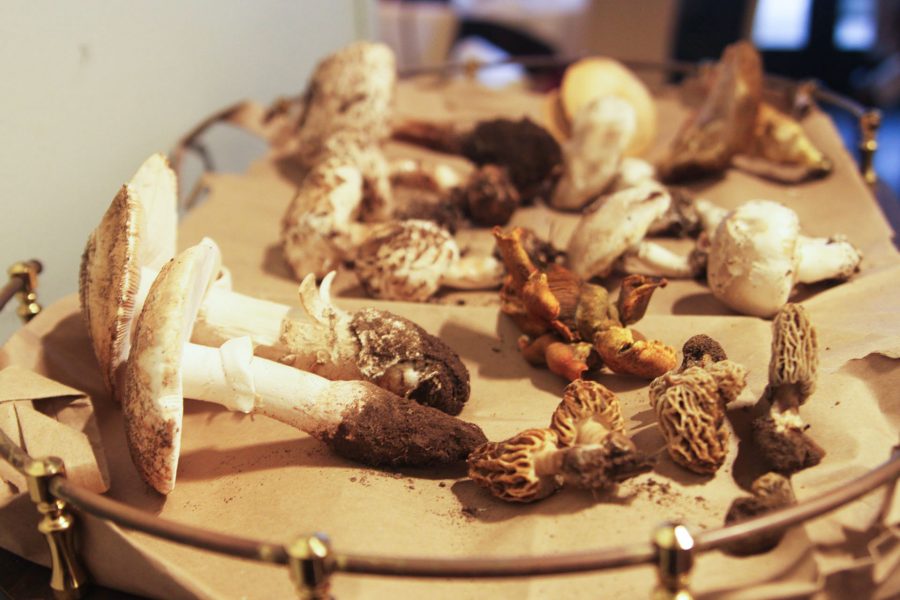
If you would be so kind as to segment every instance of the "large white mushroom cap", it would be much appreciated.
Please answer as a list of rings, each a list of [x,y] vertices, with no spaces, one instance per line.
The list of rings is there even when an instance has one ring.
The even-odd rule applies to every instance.
[[[794,211],[776,202],[767,200],[752,200],[728,214],[719,224],[714,234],[709,257],[707,276],[712,293],[727,306],[741,313],[770,318],[787,301],[794,285],[799,258],[797,247],[800,234],[799,219]]]

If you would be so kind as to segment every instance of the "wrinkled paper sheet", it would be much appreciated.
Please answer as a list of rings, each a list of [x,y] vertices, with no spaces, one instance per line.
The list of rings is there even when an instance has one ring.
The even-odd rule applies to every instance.
[[[728,413],[734,431],[728,461],[712,479],[682,471],[663,454],[654,471],[623,483],[617,493],[597,497],[569,488],[533,505],[512,505],[492,498],[465,477],[464,468],[392,472],[363,467],[331,455],[322,444],[268,418],[229,413],[211,405],[187,400],[178,487],[164,499],[138,480],[129,458],[119,409],[103,389],[74,296],[52,306],[8,342],[0,355],[0,366],[19,365],[86,392],[93,399],[112,480],[108,496],[162,517],[227,533],[281,542],[311,531],[326,532],[340,552],[425,557],[548,555],[610,547],[649,539],[656,524],[680,519],[698,531],[719,526],[730,503],[763,469],[740,441],[747,438],[754,407],[765,386],[771,333],[770,322],[729,312],[697,281],[677,281],[658,292],[638,330],[679,348],[689,336],[703,332],[721,341],[730,357],[750,368],[749,385]],[[812,436],[829,452],[821,465],[793,476],[799,500],[818,496],[888,460],[900,426],[900,372],[896,360],[900,346],[900,260],[892,244],[890,230],[827,117],[815,110],[804,121],[815,141],[836,161],[836,171],[827,179],[787,188],[732,170],[720,180],[692,185],[693,192],[730,207],[752,198],[771,198],[795,208],[808,235],[844,233],[867,254],[861,275],[846,284],[812,286],[798,293],[819,331],[821,363],[817,392],[801,410]],[[691,583],[698,597],[737,598],[853,597],[887,597],[900,593],[900,501],[879,490],[836,512],[790,531],[774,551],[757,557],[733,558],[716,551],[698,558]],[[462,357],[472,376],[472,396],[461,417],[480,424],[490,439],[502,439],[528,427],[546,426],[565,383],[545,370],[528,366],[516,351],[517,329],[497,311],[495,292],[445,293],[432,304],[389,303],[360,299],[361,290],[348,273],[339,274],[337,303],[348,311],[374,304],[412,319],[450,344]],[[296,173],[287,161],[267,156],[243,174],[208,175],[209,197],[182,221],[180,246],[187,247],[208,234],[220,244],[237,291],[287,303],[295,302],[297,282],[291,280],[278,248],[279,219],[294,194]],[[165,542],[87,517],[82,520],[86,564],[97,580],[107,586],[161,598],[287,598],[293,594],[286,569],[225,557]],[[336,575],[333,590],[337,598],[412,597],[445,598],[648,597],[656,581],[652,566],[592,574],[510,580],[412,580]],[[401,87],[400,113],[463,122],[484,116],[525,114],[540,118],[541,98],[527,94],[499,94],[425,81]],[[664,447],[643,381],[601,373],[597,378],[620,395],[629,428],[640,448],[652,452]],[[7,496],[0,511],[0,528],[15,534],[0,538],[4,546],[30,559],[46,562],[46,551],[35,531],[24,526],[34,509],[20,496]],[[514,222],[533,225],[563,247],[576,218],[539,207],[518,211]],[[675,97],[660,99],[662,142],[686,114]],[[460,241],[473,252],[491,247],[487,231],[462,232]],[[415,154],[428,161],[446,158],[393,143],[390,150],[396,156]]]

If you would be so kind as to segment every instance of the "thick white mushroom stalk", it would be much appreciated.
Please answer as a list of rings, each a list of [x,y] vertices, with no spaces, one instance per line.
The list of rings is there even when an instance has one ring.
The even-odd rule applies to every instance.
[[[457,355],[445,344],[410,321],[384,311],[359,311],[349,314],[332,305],[329,290],[334,274],[326,275],[319,290],[312,275],[306,277],[299,288],[299,306],[291,307],[232,292],[226,270],[221,267],[219,249],[207,238],[203,242],[215,256],[219,277],[203,294],[194,342],[217,346],[234,337],[249,336],[258,355],[336,380],[364,379],[398,394],[458,415],[469,394],[468,373]],[[160,154],[149,158],[118,194],[89,238],[82,260],[79,287],[82,311],[108,389],[115,393],[121,377],[120,369],[129,355],[136,318],[161,267],[175,255],[177,200],[174,174]],[[375,333],[378,322],[405,333],[404,353],[384,352]],[[352,242],[362,226],[347,229]],[[356,193],[335,192],[339,196]]]
[[[163,267],[150,289],[135,328],[131,350],[120,389],[127,439],[133,460],[144,480],[163,494],[174,488],[180,449],[184,397],[216,403],[232,411],[263,414],[301,430],[323,442],[340,455],[372,465],[421,465],[459,461],[486,439],[477,427],[406,399],[366,381],[334,381],[253,355],[253,345],[248,337],[235,338],[216,348],[189,343],[195,319],[207,290],[219,268],[218,248],[209,243],[201,243],[182,252]],[[418,438],[409,434],[417,430]]]

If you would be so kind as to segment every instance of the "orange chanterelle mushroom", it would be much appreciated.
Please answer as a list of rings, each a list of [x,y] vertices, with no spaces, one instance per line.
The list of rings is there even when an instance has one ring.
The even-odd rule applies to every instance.
[[[649,379],[661,375],[676,365],[676,350],[661,342],[642,339],[626,326],[643,317],[653,290],[666,284],[665,279],[636,275],[629,276],[623,282],[617,302],[613,302],[605,288],[584,281],[562,266],[551,263],[544,271],[537,268],[523,247],[521,229],[515,228],[507,233],[495,227],[494,236],[508,274],[500,291],[502,311],[510,317],[525,334],[519,341],[519,347],[526,359],[533,364],[546,364],[550,370],[571,381],[580,378],[585,371],[605,365],[616,373],[629,374]]]

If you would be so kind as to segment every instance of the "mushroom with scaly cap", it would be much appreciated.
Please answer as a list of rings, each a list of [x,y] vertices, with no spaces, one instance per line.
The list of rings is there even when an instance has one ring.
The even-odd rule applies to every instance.
[[[299,307],[292,307],[232,292],[222,276],[205,292],[192,339],[196,343],[218,346],[234,337],[249,336],[258,355],[335,379],[363,379],[391,384],[390,391],[457,415],[469,395],[468,374],[460,359],[446,344],[409,321],[385,311],[378,311],[385,327],[404,332],[405,353],[372,354],[361,333],[371,329],[362,313],[346,313],[332,304],[329,292],[333,275],[326,275],[319,290],[312,276],[305,277],[299,288]],[[107,388],[116,395],[118,372],[128,355],[135,319],[161,266],[175,255],[177,204],[175,175],[162,155],[151,156],[116,196],[86,244],[79,277],[81,308]]]
[[[231,339],[217,349],[188,342],[204,294],[219,268],[218,248],[205,241],[184,251],[164,266],[150,288],[135,328],[132,346],[124,370],[124,384],[118,388],[122,403],[126,434],[133,461],[143,479],[164,495],[174,488],[180,448],[184,396],[217,403],[230,410],[265,415],[297,428],[325,443],[338,454],[371,465],[418,466],[459,461],[485,440],[480,428],[399,396],[365,381],[334,381],[275,362],[253,356],[251,341],[246,337]]]
[[[447,230],[430,221],[411,219],[384,223],[373,228],[363,243],[355,249],[354,272],[368,294],[375,298],[421,302],[431,297],[443,286],[464,289],[490,288],[499,285],[503,276],[503,265],[492,256],[462,256],[456,242]]]
[[[755,440],[760,447],[767,462],[777,471],[788,474],[819,464],[826,452],[805,433],[806,427],[799,413],[799,407],[804,404],[815,389],[818,360],[817,336],[804,308],[799,304],[787,303],[778,313],[773,321],[773,336],[769,372],[769,381],[763,398],[770,403],[768,414],[754,421],[753,426]]]

